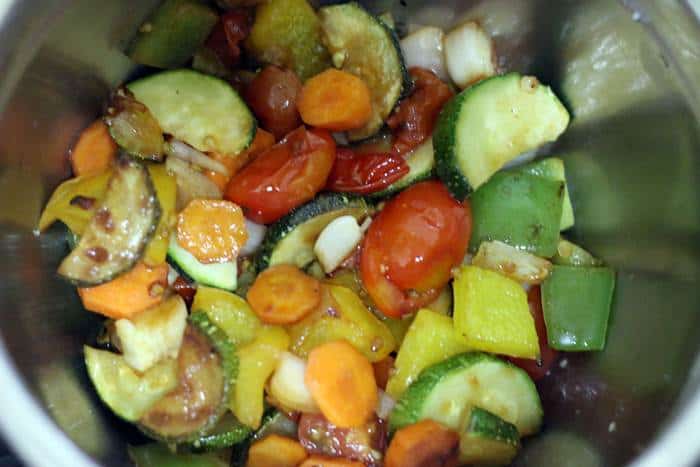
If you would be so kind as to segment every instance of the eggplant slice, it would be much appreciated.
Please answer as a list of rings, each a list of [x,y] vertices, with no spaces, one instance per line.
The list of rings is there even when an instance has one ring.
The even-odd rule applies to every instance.
[[[87,226],[77,245],[59,266],[58,273],[78,286],[83,287],[95,286],[107,282],[131,269],[140,258],[160,219],[161,211],[149,173],[143,165],[124,156],[118,162],[109,183],[104,197]]]

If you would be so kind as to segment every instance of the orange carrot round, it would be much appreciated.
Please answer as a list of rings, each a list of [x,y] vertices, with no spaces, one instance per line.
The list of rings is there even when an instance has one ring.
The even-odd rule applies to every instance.
[[[249,449],[246,467],[296,467],[307,458],[308,454],[300,443],[290,438],[274,434],[270,434],[261,440],[254,443]]]
[[[334,69],[329,69],[305,81],[298,103],[298,107],[303,121],[309,125],[334,131],[342,131],[360,128],[368,122],[372,114],[371,94],[369,89],[362,79],[350,73]]]
[[[180,246],[187,250],[204,264],[230,261],[234,259],[247,240],[248,235],[245,225],[245,220],[241,208],[232,202],[220,200],[194,199],[178,214],[177,231],[177,240]]]
[[[358,427],[365,424],[371,417],[377,405],[378,399],[378,392],[372,366],[366,357],[345,340],[337,340],[320,345],[311,351],[308,358],[305,381],[314,399],[325,417],[332,423],[338,426],[346,428]]]
[[[458,466],[459,434],[432,420],[424,420],[397,431],[386,453],[384,467],[399,467]]]
[[[78,292],[86,309],[115,319],[128,318],[162,301],[167,284],[168,265],[148,266],[139,261],[133,269],[111,281],[98,286],[87,288],[78,288]]]
[[[336,457],[320,456],[316,455],[307,458],[304,462],[299,465],[299,467],[365,467],[364,463],[344,458]]]
[[[263,322],[271,324],[291,324],[297,322],[318,307],[321,300],[321,285],[319,281],[291,265],[282,264],[271,267],[259,274],[247,294],[247,299],[251,307]]]
[[[70,158],[74,175],[79,176],[95,174],[99,173],[110,167],[115,159],[117,152],[117,145],[111,137],[107,126],[100,118],[83,130],[78,140],[72,150]]]

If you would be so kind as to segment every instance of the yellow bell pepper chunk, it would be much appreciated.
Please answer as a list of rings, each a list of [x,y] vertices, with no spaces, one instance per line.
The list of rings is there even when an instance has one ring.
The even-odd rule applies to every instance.
[[[146,247],[143,258],[144,262],[150,265],[156,265],[163,264],[166,259],[170,234],[175,223],[176,187],[176,181],[174,176],[168,174],[163,164],[149,164],[148,168],[155,191],[160,205],[161,213],[160,221],[152,238]]]
[[[416,380],[421,371],[456,354],[472,350],[466,341],[455,329],[452,318],[428,309],[420,309],[405,336],[398,353],[395,364],[395,369],[387,384],[386,392],[396,399],[402,394],[408,386]]]
[[[238,347],[245,345],[253,341],[262,326],[261,321],[245,300],[237,295],[220,289],[199,285],[192,306],[192,311],[204,311],[212,322],[225,332],[231,341]]]
[[[533,317],[530,312],[526,294],[520,284],[496,272],[473,266],[464,266],[458,271],[453,285],[454,297],[454,323],[457,330],[465,336],[467,342],[473,349],[516,357],[536,359],[539,354],[538,338]]]
[[[108,170],[96,175],[88,175],[69,179],[58,186],[51,196],[39,220],[38,229],[42,232],[57,220],[62,221],[74,234],[81,235],[92,217],[96,207],[105,194],[112,171]]]
[[[240,422],[254,429],[259,428],[264,410],[264,388],[267,381],[277,366],[280,356],[289,347],[290,339],[286,331],[281,326],[266,326],[260,328],[257,336],[253,342],[241,348],[237,351],[239,362],[238,378],[229,405],[231,410]]]

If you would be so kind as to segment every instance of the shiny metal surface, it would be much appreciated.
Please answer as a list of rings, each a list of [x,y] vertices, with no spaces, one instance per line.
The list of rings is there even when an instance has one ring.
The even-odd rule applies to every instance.
[[[618,466],[635,460],[640,465],[690,466],[700,455],[700,368],[697,357],[700,329],[700,80],[700,26],[691,8],[685,2],[669,0],[512,0],[407,2],[377,2],[371,5],[377,12],[390,8],[404,30],[423,23],[447,27],[465,18],[477,18],[495,36],[503,67],[536,74],[560,93],[574,117],[570,130],[550,151],[565,158],[578,223],[571,236],[619,269],[617,296],[606,351],[597,355],[570,355],[541,387],[546,410],[545,434],[527,443],[516,465]],[[85,465],[86,460],[65,441],[69,439],[94,461],[106,465],[126,465],[124,445],[138,435],[99,406],[85,379],[80,348],[99,320],[81,310],[73,289],[56,278],[54,269],[67,249],[59,227],[38,238],[32,232],[42,204],[58,181],[69,174],[65,155],[80,129],[98,114],[109,89],[134,72],[121,50],[155,1],[41,1],[0,3],[0,74],[0,105],[4,105],[0,120],[0,325],[0,427],[27,462],[36,465]],[[57,436],[56,425],[69,437]]]

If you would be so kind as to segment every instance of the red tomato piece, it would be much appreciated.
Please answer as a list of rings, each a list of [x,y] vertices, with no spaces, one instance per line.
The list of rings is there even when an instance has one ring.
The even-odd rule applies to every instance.
[[[398,180],[409,171],[409,167],[403,158],[389,153],[377,153],[357,154],[349,148],[339,148],[336,153],[336,160],[328,180],[327,188],[332,191],[347,192],[364,195],[380,191]]]
[[[219,21],[215,26],[206,42],[206,46],[215,52],[221,61],[227,66],[231,68],[236,67],[239,62],[241,54],[241,43],[246,39],[250,32],[251,24],[251,19],[249,11],[242,9],[235,9],[222,15]]]
[[[471,233],[471,210],[468,202],[460,203],[452,198],[444,184],[438,181],[427,181],[412,186],[387,203],[371,224],[363,242],[360,263],[361,278],[368,293],[379,309],[386,315],[396,317],[413,311],[431,301],[449,280],[452,268],[461,262],[466,252]]]
[[[401,102],[398,107],[392,114],[387,121],[388,126],[393,130],[394,140],[392,152],[397,155],[406,153],[417,147],[431,135],[438,116],[442,108],[454,94],[448,85],[440,80],[433,72],[422,68],[415,67],[408,70],[414,81],[414,88],[412,94]]]
[[[302,89],[302,83],[293,71],[270,65],[258,73],[245,89],[245,99],[264,129],[274,134],[276,140],[280,139],[303,123],[297,107],[297,102]]]
[[[281,141],[258,156],[230,179],[224,197],[242,207],[247,217],[255,222],[268,224],[278,219],[296,207],[313,198],[325,185],[335,159],[335,143],[328,130],[308,129],[302,126],[290,133]]]
[[[375,418],[363,426],[356,428],[341,428],[334,425],[320,414],[303,414],[299,420],[298,429],[299,440],[303,447],[312,455],[322,455],[334,457],[343,457],[363,462],[367,467],[377,467],[382,465],[382,454],[387,446],[387,427],[382,420]]]
[[[540,360],[513,358],[509,358],[510,361],[527,372],[533,380],[537,381],[543,378],[547,373],[558,356],[558,352],[548,346],[547,334],[542,307],[540,286],[532,286],[528,293],[528,302],[530,307],[530,311],[534,319],[540,347]]]

